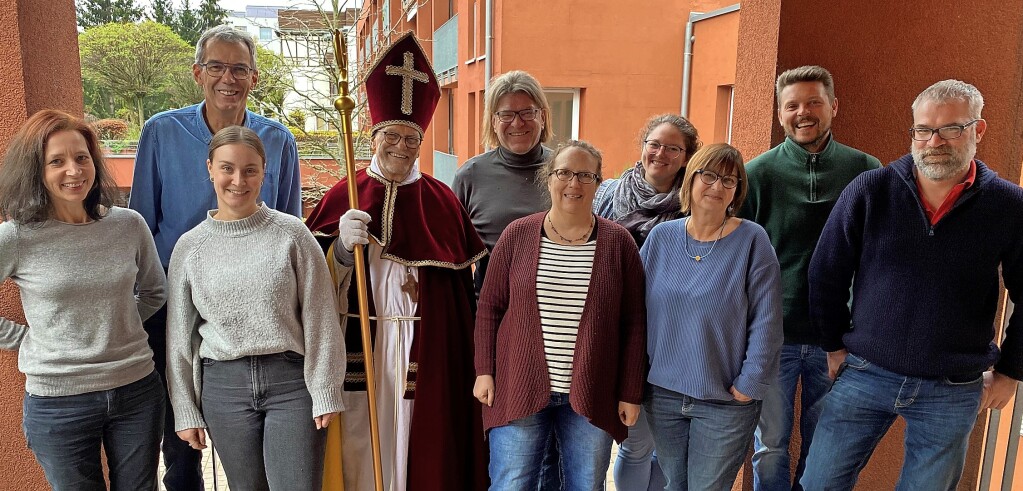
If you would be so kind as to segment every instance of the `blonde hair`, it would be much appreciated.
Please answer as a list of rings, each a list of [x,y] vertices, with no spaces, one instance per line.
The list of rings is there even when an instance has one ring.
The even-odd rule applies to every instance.
[[[515,70],[506,73],[494,79],[487,88],[485,93],[482,135],[482,143],[489,148],[496,148],[500,145],[493,122],[498,102],[503,96],[518,92],[527,95],[540,108],[544,124],[541,131],[539,143],[545,143],[553,137],[553,132],[549,123],[551,109],[548,101],[538,81],[531,75],[525,71]]]
[[[240,126],[229,126],[222,129],[215,134],[210,143],[208,158],[212,161],[215,150],[221,147],[232,144],[241,144],[250,147],[260,156],[264,169],[266,164],[266,157],[264,147],[258,135],[252,130],[246,127]]]
[[[686,168],[685,175],[679,194],[682,215],[688,215],[691,211],[692,188],[698,171],[705,169],[724,176],[734,171],[739,179],[733,199],[726,211],[726,216],[732,217],[742,205],[748,191],[747,176],[744,166],[744,160],[739,150],[727,144],[719,143],[703,147],[694,154]]]

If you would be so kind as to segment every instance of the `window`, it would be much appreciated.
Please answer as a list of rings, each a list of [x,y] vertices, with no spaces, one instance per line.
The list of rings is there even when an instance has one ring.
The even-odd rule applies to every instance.
[[[269,27],[259,27],[259,41],[269,41],[273,39],[273,29]]]
[[[579,123],[580,89],[546,89],[545,94],[551,106],[551,114],[548,123],[554,134],[549,146],[555,146],[567,140],[579,138]]]

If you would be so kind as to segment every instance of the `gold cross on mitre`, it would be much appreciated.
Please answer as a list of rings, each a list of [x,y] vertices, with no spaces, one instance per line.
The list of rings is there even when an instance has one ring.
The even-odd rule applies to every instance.
[[[386,66],[385,73],[388,75],[396,75],[402,77],[402,97],[401,110],[403,114],[412,115],[413,80],[424,83],[429,83],[429,78],[426,73],[416,70],[414,67],[415,58],[413,52],[407,51],[404,54],[404,62],[403,66]]]

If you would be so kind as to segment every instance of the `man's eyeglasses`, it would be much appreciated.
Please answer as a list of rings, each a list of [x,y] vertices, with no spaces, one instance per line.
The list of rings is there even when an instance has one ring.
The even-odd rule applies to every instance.
[[[228,69],[230,69],[232,76],[237,79],[246,78],[255,70],[247,65],[232,65],[216,62],[199,63],[198,65],[203,67],[210,76],[216,77],[220,77],[224,75]]]
[[[915,127],[909,130],[913,140],[918,141],[927,141],[931,139],[936,132],[940,138],[944,140],[953,140],[961,137],[964,130],[968,127],[975,124],[981,120],[976,119],[961,125],[950,125],[939,128]]]
[[[598,181],[602,178],[595,173],[584,171],[576,172],[566,169],[557,169],[548,174],[556,176],[560,181],[571,181],[574,176],[580,184],[590,184]]]
[[[404,136],[394,132],[383,131],[382,134],[385,141],[390,144],[396,145],[403,139],[407,148],[412,149],[420,147],[423,139],[416,136]]]
[[[658,151],[663,150],[665,156],[671,159],[677,158],[684,150],[683,148],[673,145],[665,145],[653,140],[644,140],[645,148],[649,153],[657,153]]]
[[[500,122],[507,123],[512,123],[517,115],[522,121],[531,121],[536,119],[537,115],[541,113],[542,110],[538,108],[529,108],[518,111],[505,110],[503,111],[498,111],[494,113]]]
[[[714,172],[702,169],[694,171],[699,174],[701,181],[705,184],[709,186],[720,180],[723,187],[727,189],[734,189],[741,180],[741,179],[735,176],[727,175],[729,176],[722,176]]]

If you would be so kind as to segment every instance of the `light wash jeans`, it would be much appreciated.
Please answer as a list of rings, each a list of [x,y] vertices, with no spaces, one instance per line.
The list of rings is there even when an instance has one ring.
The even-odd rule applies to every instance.
[[[826,352],[818,346],[805,344],[784,344],[781,351],[778,383],[771,385],[764,399],[760,420],[755,433],[753,461],[753,482],[755,491],[802,491],[799,481],[804,472],[807,457],[817,422],[823,408],[823,399],[833,383],[829,377]],[[800,452],[794,478],[791,478],[789,449],[795,411],[795,391],[802,379],[800,426]]]
[[[657,459],[653,436],[650,431],[645,411],[641,411],[636,424],[628,429],[628,437],[620,444],[614,467],[613,474],[616,487],[623,490],[652,491],[664,489],[666,481]]]
[[[594,426],[584,417],[574,412],[570,406],[568,394],[552,392],[549,405],[539,412],[511,422],[507,425],[493,428],[489,431],[491,491],[520,491],[538,489],[541,465],[552,433],[557,437],[564,479],[563,486],[566,491],[594,491],[603,489],[603,483],[610,461],[612,438],[608,433]]]
[[[227,479],[233,490],[319,490],[322,484],[323,464],[326,430],[316,430],[312,413],[312,401],[304,380],[304,358],[293,351],[268,355],[251,356],[229,361],[203,360],[202,412],[215,447],[221,458]]]
[[[976,379],[959,382],[904,376],[881,368],[854,354],[849,355],[825,402],[801,482],[805,490],[852,490],[861,471],[878,443],[898,416],[906,420],[904,464],[896,487],[898,491],[925,491],[954,490],[962,474],[970,435],[977,417],[982,389],[982,378],[979,372]]]
[[[69,396],[45,397],[26,394],[23,403],[23,429],[29,446],[43,469],[47,481],[54,491],[106,491],[101,460],[101,445],[107,458],[111,490],[156,490],[158,459],[165,407],[164,386],[160,377],[155,371],[140,380],[117,388]]]
[[[749,402],[701,400],[654,385],[648,384],[648,391],[644,405],[657,450],[661,467],[667,480],[666,491],[727,491],[731,489],[751,442],[761,409],[761,401],[754,400]]]

